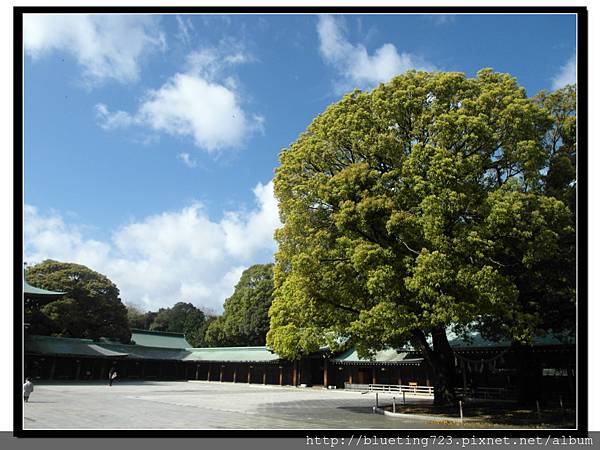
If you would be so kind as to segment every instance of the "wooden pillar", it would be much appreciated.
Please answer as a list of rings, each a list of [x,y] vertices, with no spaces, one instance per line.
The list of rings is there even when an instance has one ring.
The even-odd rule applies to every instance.
[[[324,387],[327,388],[328,386],[329,380],[329,376],[328,369],[329,371],[328,362],[328,358],[324,358],[324,370],[323,379]]]
[[[266,365],[264,368],[263,366],[263,385],[266,385],[267,369]]]
[[[297,386],[297,360],[294,360],[293,365],[292,378],[292,382],[293,386]]]
[[[52,358],[52,362],[50,371],[49,378],[51,381],[54,377],[56,368],[56,358]]]
[[[377,384],[377,380],[376,367],[372,367],[372,384]]]
[[[236,383],[237,379],[237,365],[234,365],[233,379],[233,383]]]
[[[426,382],[426,386],[430,387],[430,381],[429,370],[427,369],[425,369]]]
[[[211,373],[211,367],[209,363],[208,368],[207,377],[207,381],[210,381]]]
[[[80,379],[81,367],[81,362],[80,360],[76,360],[76,370],[75,379],[78,380]]]
[[[398,381],[398,385],[402,385],[402,377],[401,373],[402,371],[402,367],[399,367],[396,369],[397,371],[398,378],[397,376]]]
[[[283,386],[283,367],[281,366],[279,366],[279,385],[282,386]]]
[[[248,366],[248,370],[247,379],[248,384],[252,383],[251,382],[251,376],[252,366]]]
[[[199,368],[200,364],[197,363],[196,366],[195,379],[198,380],[199,380]]]
[[[106,378],[108,376],[105,376],[106,361],[104,360],[102,360],[101,363],[99,377],[101,380]]]
[[[223,380],[223,365],[220,366],[220,371],[219,382],[222,382]]]
[[[158,378],[160,381],[163,377],[163,364],[162,362],[158,362]]]

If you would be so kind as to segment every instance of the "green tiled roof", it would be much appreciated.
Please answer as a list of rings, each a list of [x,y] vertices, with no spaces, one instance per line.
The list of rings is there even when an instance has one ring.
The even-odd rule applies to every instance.
[[[156,360],[222,362],[275,362],[282,358],[265,347],[236,347],[202,348],[179,348],[165,346],[165,341],[159,342],[163,346],[154,346],[134,344],[122,344],[114,342],[60,337],[29,335],[25,341],[25,349],[27,353],[46,355],[137,359]],[[376,353],[373,360],[359,358],[357,353],[353,348],[332,358],[332,362],[343,364],[366,364],[373,362],[386,364],[419,365],[424,359],[416,356],[414,351],[387,349]],[[479,335],[475,335],[472,341],[466,342],[459,339],[453,339],[451,343],[454,349],[469,348],[483,348],[504,347],[508,346],[508,342],[492,342],[482,339]],[[565,343],[553,336],[547,336],[534,341],[534,346],[560,345]],[[162,336],[167,339],[166,343],[186,342],[182,335]],[[134,336],[149,335],[135,332]]]
[[[53,296],[51,297],[58,296],[66,294],[63,292],[51,291],[40,288],[35,287],[30,285],[26,280],[23,280],[23,289],[25,296]]]
[[[280,359],[279,355],[271,352],[265,347],[221,347],[217,348],[193,348],[187,349],[189,353],[184,359],[186,361],[217,361],[240,362],[263,362],[276,361]]]
[[[475,332],[470,335],[468,339],[456,337],[453,339],[449,339],[450,346],[455,349],[480,348],[487,348],[508,347],[512,344],[510,340],[504,339],[497,341],[488,340],[482,337],[479,333]],[[545,346],[550,346],[574,344],[574,338],[567,336],[561,336],[549,333],[542,336],[535,336],[532,341],[532,346],[536,347]]]
[[[149,347],[171,348],[178,349],[184,349],[192,346],[185,339],[184,334],[167,332],[132,329],[132,336],[131,338],[137,345]]]
[[[374,360],[365,359],[359,357],[355,349],[350,349],[332,359],[332,361],[343,363],[368,363],[372,362],[385,363],[417,365],[423,361],[423,358],[415,358],[412,353],[406,352],[399,352],[394,349],[388,349],[377,352],[374,356]]]
[[[29,335],[25,342],[25,349],[27,353],[34,353],[47,355],[93,357],[124,357],[128,359],[191,361],[236,362],[272,362],[280,359],[278,355],[270,352],[266,347],[234,347],[212,348],[192,348],[182,349],[125,344],[105,341],[95,341],[88,339],[84,339],[44,336]]]
[[[183,349],[166,348],[141,346],[141,345],[124,344],[114,343],[102,343],[101,346],[112,351],[127,353],[127,357],[131,359],[165,360],[174,360],[179,361],[184,359],[188,352]]]
[[[117,352],[106,348],[102,345],[100,345],[89,339],[78,339],[47,336],[28,336],[25,342],[26,352],[48,355],[82,356],[95,357],[125,357],[129,355],[124,352]]]

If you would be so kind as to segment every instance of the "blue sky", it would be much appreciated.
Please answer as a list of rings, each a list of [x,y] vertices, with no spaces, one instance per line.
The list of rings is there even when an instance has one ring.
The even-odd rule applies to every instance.
[[[245,267],[271,260],[276,247],[271,234],[279,224],[271,183],[279,151],[294,141],[316,115],[352,88],[369,89],[408,69],[461,71],[472,77],[479,68],[488,67],[513,74],[532,96],[541,89],[552,90],[575,80],[574,65],[576,24],[574,16],[560,15],[350,15],[346,16],[286,15],[72,16],[25,16],[25,60],[25,261],[38,262],[46,258],[82,263],[109,276],[120,287],[123,300],[151,310],[183,300],[218,311]]]

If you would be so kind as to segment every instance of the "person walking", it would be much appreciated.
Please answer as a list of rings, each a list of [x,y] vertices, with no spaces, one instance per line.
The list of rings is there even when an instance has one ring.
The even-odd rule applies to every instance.
[[[26,378],[26,381],[23,386],[23,393],[25,404],[29,401],[30,394],[33,392],[34,388],[31,378]]]
[[[116,379],[117,375],[116,369],[113,367],[112,367],[109,372],[109,386],[112,386],[113,380]]]

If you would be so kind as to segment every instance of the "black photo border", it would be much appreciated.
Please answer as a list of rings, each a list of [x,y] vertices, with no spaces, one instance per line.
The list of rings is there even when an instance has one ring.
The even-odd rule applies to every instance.
[[[448,6],[433,7],[397,6],[286,6],[269,7],[261,6],[146,7],[81,6],[64,7],[15,6],[13,10],[13,61],[14,177],[13,210],[14,241],[13,250],[14,264],[13,365],[14,369],[13,402],[13,436],[26,438],[55,437],[99,437],[114,438],[229,437],[305,437],[309,435],[332,437],[347,437],[362,430],[316,429],[283,429],[167,430],[163,429],[93,430],[36,430],[23,428],[22,380],[24,376],[23,363],[23,232],[24,178],[23,155],[23,67],[24,63],[23,42],[23,15],[34,13],[61,14],[70,13],[209,14],[360,14],[575,14],[577,18],[577,83],[578,107],[577,112],[578,144],[577,161],[578,166],[577,193],[577,318],[577,429],[485,429],[395,430],[369,429],[362,432],[381,437],[395,437],[409,434],[413,437],[439,435],[458,437],[536,437],[587,436],[588,432],[588,179],[588,14],[585,6],[468,7]]]

